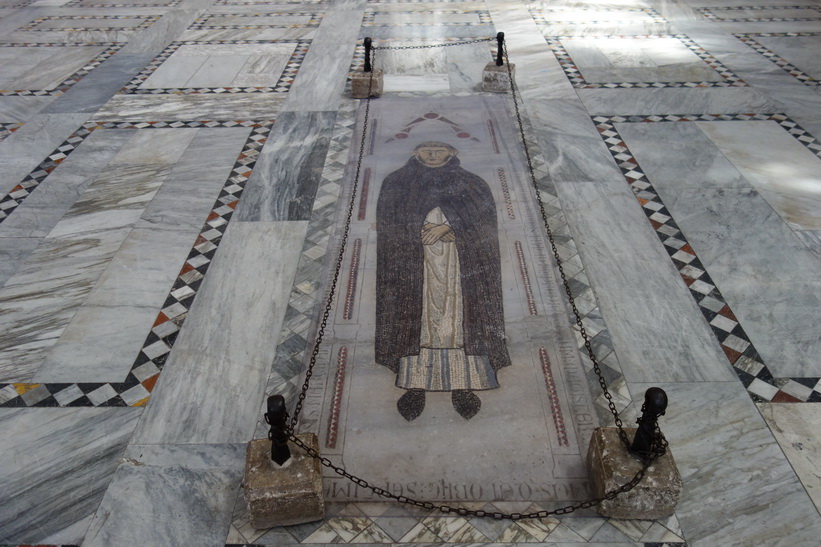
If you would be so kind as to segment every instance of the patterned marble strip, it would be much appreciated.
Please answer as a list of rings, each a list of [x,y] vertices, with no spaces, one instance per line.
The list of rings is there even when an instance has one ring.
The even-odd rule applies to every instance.
[[[113,8],[130,7],[153,8],[168,8],[176,6],[181,3],[182,0],[169,0],[168,2],[160,3],[155,3],[148,0],[146,2],[118,3],[86,3],[82,0],[72,0],[61,6],[64,7],[97,8]]]
[[[628,40],[673,38],[678,40],[718,73],[724,80],[716,82],[637,82],[588,83],[562,44],[562,40],[579,37],[571,36],[546,37],[546,41],[556,57],[570,82],[577,88],[591,89],[596,88],[690,88],[723,87],[746,87],[747,85],[741,78],[733,73],[719,61],[684,34],[677,34],[673,35],[656,35],[634,36],[614,35],[596,36],[602,38],[618,38]]]
[[[366,168],[363,174],[362,181],[362,185],[359,208],[358,213],[358,220],[364,220],[366,215],[368,195],[369,183],[370,185],[371,170],[370,168]],[[373,144],[373,141],[370,142]]]
[[[796,6],[731,6],[713,7],[693,8],[699,13],[707,19],[716,22],[781,22],[804,21],[815,21],[821,19],[821,8],[815,5],[798,5]],[[788,17],[734,18],[724,18],[720,17],[715,13],[720,11],[727,12],[738,11],[742,12],[751,11],[772,11],[775,10],[813,10],[818,12],[818,17]]]
[[[508,215],[509,219],[514,220],[516,218],[513,206],[511,200],[510,193],[507,181],[505,172],[503,168],[498,168],[497,173],[502,189]]]
[[[491,142],[495,153],[498,154],[500,153],[495,129],[494,124],[492,120],[487,120],[488,127],[491,138]]]
[[[734,34],[734,36],[778,66],[805,85],[813,87],[821,85],[820,81],[807,74],[773,52],[756,40],[759,37],[790,37],[813,36],[821,36],[821,32],[803,33],[770,33],[748,34]]]
[[[292,12],[284,11],[273,13],[210,13],[196,20],[189,28],[189,30],[202,29],[256,29],[279,28],[314,28],[319,26],[324,15],[324,13],[298,11]],[[286,16],[310,16],[308,23],[302,24],[295,24],[291,23],[256,25],[249,24],[223,25],[210,25],[209,22],[213,18],[227,16],[233,16],[245,18],[256,18]]]
[[[375,22],[376,15],[393,15],[400,16],[423,15],[442,15],[465,14],[475,14],[479,16],[480,23],[470,22],[446,22],[447,26],[476,26],[492,24],[492,20],[489,11],[485,10],[445,10],[405,11],[399,12],[389,11],[381,12],[374,10],[368,10],[363,14],[362,25],[364,27],[376,26],[383,27],[401,27],[430,26],[429,22],[378,23]]]
[[[147,28],[160,19],[161,15],[66,15],[64,16],[45,16],[37,18],[27,25],[19,28],[18,31],[54,32],[67,31],[108,31],[137,30]],[[47,21],[82,20],[122,20],[124,19],[139,19],[143,21],[140,24],[132,27],[83,27],[61,28],[36,28],[41,24]]]
[[[361,239],[357,238],[354,242],[348,276],[348,281],[343,313],[343,318],[348,321],[352,318],[358,278],[360,256],[362,243]]]
[[[335,384],[332,401],[330,408],[330,413],[325,446],[332,449],[336,447],[338,433],[341,404],[346,372],[348,350],[346,346],[342,346],[339,350],[337,358],[337,369],[335,379]]]
[[[515,245],[519,266],[520,272],[523,282],[527,300],[529,313],[533,316],[538,315],[532,291],[532,288],[527,267],[522,245],[520,241],[516,241]]]
[[[569,446],[566,428],[562,413],[558,394],[546,348],[540,346],[539,354],[546,385],[548,392],[554,424],[557,430],[559,446]]]
[[[27,43],[0,43],[0,47],[83,47],[102,46],[106,48],[103,52],[99,54],[90,60],[79,70],[70,76],[55,88],[46,90],[0,90],[0,96],[58,96],[63,94],[72,86],[110,57],[125,45],[125,43],[117,42],[106,42],[104,43],[86,43],[79,45],[69,45],[62,43],[45,43],[39,44]]]
[[[666,19],[654,9],[650,8],[571,8],[559,7],[557,8],[531,8],[530,12],[533,19],[538,25],[542,25],[555,24],[557,21],[550,20],[550,14],[555,13],[560,13],[569,11],[595,14],[603,12],[607,13],[646,14],[653,23],[669,23]],[[631,23],[636,21],[630,20],[621,20],[607,19],[597,20],[594,18],[575,21],[568,21],[562,20],[561,23],[573,25],[596,24],[604,23],[609,24],[616,24]]]
[[[120,383],[96,383],[0,384],[0,407],[111,406],[142,406],[147,402],[216,251],[255,164],[258,155],[274,122],[273,120],[259,121],[237,120],[231,121],[155,122],[88,122],[70,138],[71,149],[64,152],[59,149],[51,156],[65,156],[95,129],[139,129],[184,127],[188,128],[249,127],[251,132],[180,272],[126,380]]]
[[[208,42],[194,41],[183,41],[173,42],[130,82],[120,90],[117,94],[175,94],[233,94],[256,93],[287,93],[291,86],[310,45],[310,41],[268,40],[231,40],[229,41],[219,41],[220,44],[262,44],[285,43],[294,44],[294,50],[282,74],[276,84],[272,87],[263,86],[255,87],[217,87],[195,88],[157,88],[141,89],[140,87],[147,79],[155,71],[175,52],[184,45],[202,45]]]
[[[633,116],[594,116],[593,120],[601,136],[635,194],[645,213],[699,307],[739,378],[754,401],[791,402],[821,402],[821,378],[775,378],[763,361],[704,266],[677,225],[653,186],[643,173],[637,161],[620,136],[615,124],[624,123],[769,120],[777,123],[821,159],[821,143],[796,123],[782,114],[733,114],[705,115]]]
[[[14,123],[0,123],[0,142],[23,126],[25,124],[22,122],[18,122]]]

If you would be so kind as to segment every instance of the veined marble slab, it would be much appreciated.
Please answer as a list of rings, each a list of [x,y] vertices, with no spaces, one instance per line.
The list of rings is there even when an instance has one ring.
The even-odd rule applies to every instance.
[[[143,408],[57,408],[44,411],[40,409],[0,409],[0,427],[7,442],[13,439],[14,449],[0,450],[0,477],[4,486],[0,492],[0,541],[7,543],[36,543],[84,519],[95,511],[101,500]]]
[[[40,241],[40,238],[28,237],[10,237],[0,236],[0,288],[14,274],[19,266],[32,251],[36,248]]]
[[[821,79],[821,60],[816,53],[821,45],[821,36],[757,36],[755,39],[777,55],[816,79]],[[817,32],[821,21],[817,21],[815,26]],[[817,10],[813,10],[816,16],[821,15]]]
[[[591,116],[600,115],[625,115],[683,113],[730,113],[735,114],[741,112],[776,112],[784,110],[784,106],[763,91],[753,87],[726,88],[714,87],[693,89],[688,88],[640,89],[577,89],[578,96]]]
[[[23,126],[0,143],[0,163],[3,167],[0,171],[0,194],[5,195],[30,173],[70,135],[88,119],[88,114],[73,114],[51,115],[41,114],[34,116]]]
[[[168,443],[231,443],[246,442],[252,438],[257,416],[264,394],[265,383],[271,366],[299,254],[305,236],[306,222],[235,222],[230,225],[168,360],[134,439],[141,444]]]
[[[168,121],[208,120],[266,120],[275,119],[285,99],[285,94],[261,94],[255,93],[226,96],[192,95],[116,95],[98,111],[93,119],[111,121],[141,121],[147,119]]]
[[[47,47],[39,48],[27,47],[15,48],[11,47],[3,49],[0,53],[0,71],[3,75],[0,79],[0,84],[4,89],[21,90],[49,90],[55,88],[73,74],[106,49],[106,46],[68,46],[66,47]]]
[[[133,445],[129,446],[93,520],[83,543],[87,546],[132,545],[224,545],[237,492],[241,482],[244,466],[245,444],[222,444],[185,446],[175,445]]]
[[[314,39],[317,33],[317,28],[310,27],[308,28],[255,28],[249,29],[239,28],[217,29],[190,29],[180,35],[179,40],[201,42],[241,40],[255,40],[259,41],[272,40],[306,41]]]
[[[302,63],[300,69],[283,105],[282,111],[315,111],[313,112],[338,110],[350,65],[353,46],[353,40],[349,50],[338,45],[313,44]]]
[[[593,288],[597,295],[602,315],[608,327],[625,377],[628,382],[649,381],[729,381],[734,379],[730,365],[709,327],[625,182],[621,180],[613,183],[557,183],[556,188]]]
[[[334,46],[348,53],[352,52],[361,26],[364,3],[359,0],[359,6],[355,5],[344,7],[337,2],[333,3],[336,9],[329,9],[325,14],[312,43],[312,48],[318,46]],[[351,49],[345,50],[348,46]]]
[[[6,123],[25,122],[29,120],[58,97],[52,96],[42,96],[38,97],[22,96],[9,96],[7,97],[0,97],[0,121]]]
[[[336,114],[331,112],[284,112],[278,117],[268,138],[268,145],[263,148],[236,212],[235,221],[259,221],[308,220],[323,167]]]
[[[174,9],[166,12],[161,19],[129,42],[119,53],[123,55],[134,55],[139,56],[148,55],[152,58],[161,52],[187,28],[202,14],[203,10],[181,5]],[[90,0],[95,4],[99,0]]]
[[[670,402],[666,415],[660,420],[660,426],[669,442],[672,453],[684,481],[684,490],[676,511],[684,536],[693,545],[810,545],[816,543],[821,531],[821,517],[741,384],[734,381],[715,383],[630,384],[634,399],[639,401],[646,388],[657,385],[666,391]]]

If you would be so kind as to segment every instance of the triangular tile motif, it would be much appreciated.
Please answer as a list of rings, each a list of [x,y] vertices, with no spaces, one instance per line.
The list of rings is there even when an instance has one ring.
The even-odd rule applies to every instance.
[[[560,525],[568,528],[575,533],[582,537],[585,541],[590,540],[606,521],[606,519],[602,517],[579,518],[575,517],[561,519]]]
[[[654,522],[642,536],[639,540],[645,543],[680,543],[684,541],[683,539],[660,524]]]
[[[755,39],[765,36],[768,37],[787,37],[810,36],[819,36],[821,33],[815,32],[800,32],[798,33],[777,33],[755,34],[734,34],[735,37],[772,62],[803,84],[811,87],[815,87],[821,85],[821,80],[815,79],[773,52],[767,47],[763,45]]]
[[[627,543],[635,541],[630,537],[614,526],[610,522],[606,522],[602,526],[591,539],[590,542],[613,543]]]
[[[442,539],[437,536],[420,522],[400,539],[400,543],[441,543]]]
[[[545,541],[548,543],[554,544],[579,543],[585,543],[586,539],[577,533],[564,523],[561,523],[553,529]]]
[[[500,536],[495,539],[495,541],[503,543],[536,543],[540,542],[545,538],[539,539],[531,534],[517,522],[511,522],[509,526],[502,532]]]

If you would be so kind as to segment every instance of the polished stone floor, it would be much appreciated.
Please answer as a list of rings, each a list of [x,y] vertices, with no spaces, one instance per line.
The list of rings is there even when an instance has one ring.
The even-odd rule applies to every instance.
[[[821,2],[817,0],[621,0],[615,1],[419,0],[0,0],[0,544],[98,545],[371,544],[814,545],[821,534],[821,143]],[[400,142],[439,139],[443,131],[456,135],[463,166],[490,181],[498,218],[507,347],[513,364],[498,371],[499,390],[479,392],[483,408],[470,420],[456,414],[444,394],[430,392],[424,413],[411,422],[398,415],[392,375],[372,363],[377,187],[408,153]],[[327,472],[327,515],[323,522],[264,530],[251,528],[241,493],[246,442],[267,435],[262,415],[266,395],[283,393],[293,409],[333,277],[349,204],[355,205],[335,303],[299,430],[319,434],[322,452],[391,492],[493,512],[536,512],[584,499],[588,492],[582,460],[590,427],[613,424],[540,227],[511,95],[481,91],[482,68],[491,60],[497,31],[505,31],[528,151],[567,278],[616,406],[628,424],[636,418],[647,387],[664,387],[671,404],[661,423],[685,485],[675,516],[658,522],[605,519],[588,510],[564,517],[511,521],[450,516],[384,501]],[[382,47],[451,46],[377,51],[376,66],[385,70],[385,94],[373,102],[358,195],[352,193],[366,102],[351,99],[347,74],[361,66],[366,35]]]

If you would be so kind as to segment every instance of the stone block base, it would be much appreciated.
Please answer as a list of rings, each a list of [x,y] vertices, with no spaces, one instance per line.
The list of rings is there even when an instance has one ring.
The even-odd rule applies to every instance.
[[[248,505],[251,525],[258,529],[299,524],[324,519],[324,500],[321,467],[319,461],[312,458],[299,448],[291,446],[291,457],[282,467],[271,460],[271,441],[267,439],[252,440],[248,445],[246,453],[245,475],[243,483],[244,496]],[[310,447],[319,450],[318,437],[313,434],[307,434],[297,436]]]
[[[602,516],[624,519],[641,519],[654,520],[672,516],[681,495],[683,484],[669,448],[666,453],[649,467],[640,483],[630,491],[619,495],[612,500],[605,500],[596,508]],[[597,428],[592,435],[587,456],[593,496],[598,498],[630,481],[642,467],[642,462],[630,454],[620,441],[617,428]],[[633,438],[636,429],[625,428],[629,438]]]
[[[509,75],[507,65],[498,66],[493,62],[489,62],[483,70],[482,83],[482,88],[484,91],[505,93],[511,91],[511,84],[510,80],[511,76],[515,79],[515,64],[510,64],[510,73]]]
[[[362,99],[366,99],[369,95],[368,93],[370,85],[370,96],[379,98],[382,94],[384,89],[383,72],[381,69],[374,69],[372,73],[360,72],[354,72],[350,74],[351,80],[351,92],[353,98]],[[371,85],[371,74],[373,78],[373,82]]]

